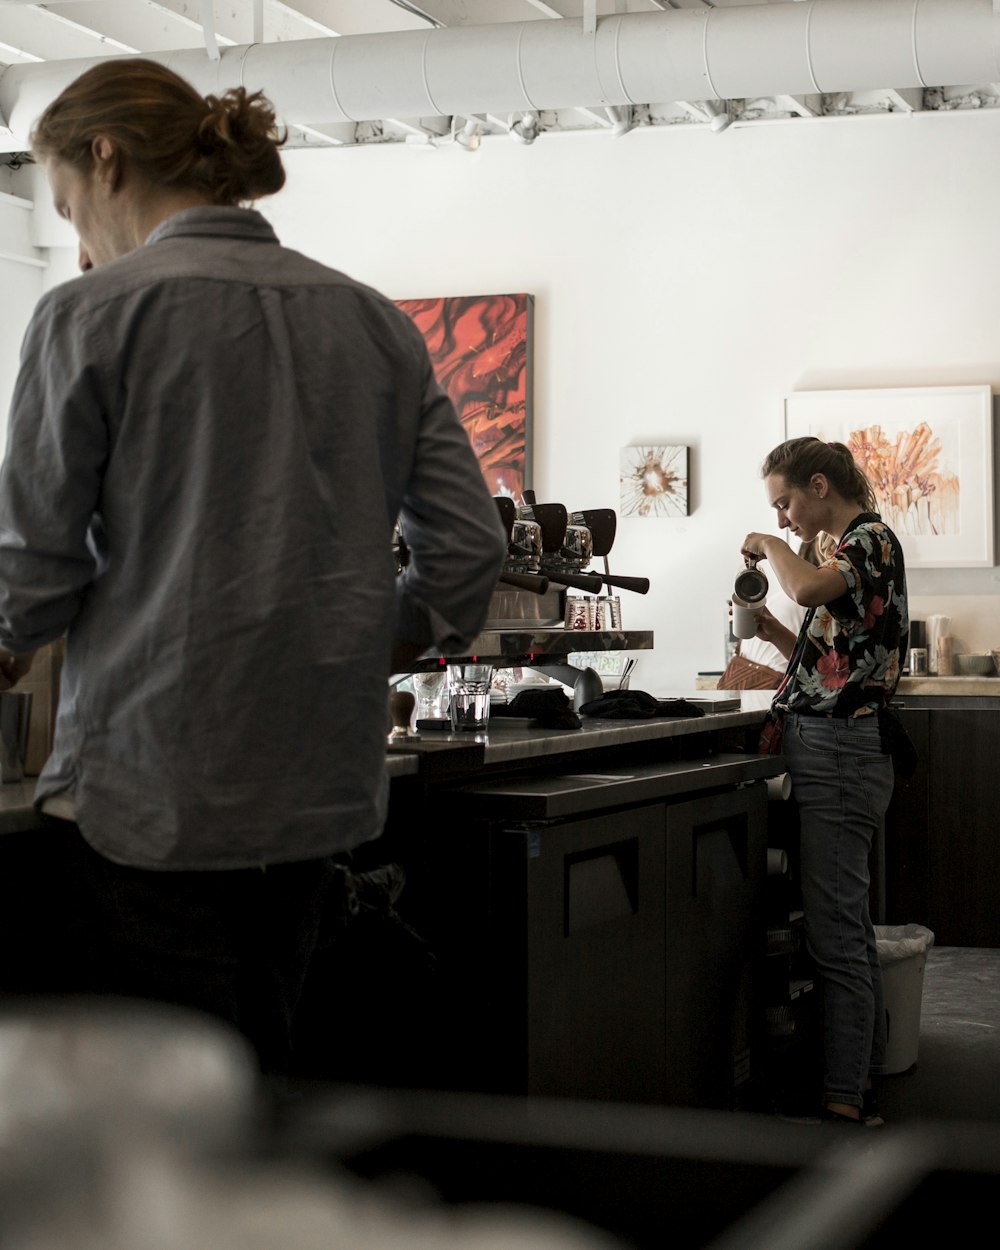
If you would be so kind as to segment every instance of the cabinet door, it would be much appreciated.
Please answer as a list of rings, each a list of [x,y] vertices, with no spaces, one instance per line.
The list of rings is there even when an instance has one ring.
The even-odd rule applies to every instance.
[[[665,1102],[730,1109],[739,1103],[739,1090],[753,1078],[753,1053],[763,1042],[761,1013],[756,1011],[766,946],[765,900],[767,825],[766,785],[759,784],[666,808],[666,1079]]]
[[[527,1093],[658,1103],[664,1092],[664,880],[663,805],[656,804],[533,830],[529,838],[523,974],[526,980]]]
[[[438,956],[446,998],[442,1044],[449,1081],[462,1087],[556,1097],[731,1107],[750,1078],[755,978],[767,944],[762,895],[766,878],[766,785],[762,782],[674,803],[650,803],[571,820],[528,824],[482,823],[434,836],[439,851],[411,881],[422,901],[420,925]]]
[[[992,710],[934,710],[930,719],[930,752],[932,763],[929,802],[929,857],[930,905],[925,919],[920,916],[906,917],[933,930],[937,944],[949,946],[1000,947],[1000,838],[997,834],[998,820],[996,781],[1000,743],[1000,712]]]
[[[472,821],[435,830],[408,876],[406,917],[430,942],[438,963],[441,986],[440,1017],[434,1024],[439,1060],[435,1075],[437,1085],[507,1093],[661,1102],[664,1079],[664,807],[652,804],[577,820],[530,825]]]
[[[897,714],[918,751],[920,762],[913,777],[907,779],[896,776],[892,798],[885,820],[884,847],[884,923],[891,925],[914,923],[930,926],[930,833],[929,798],[933,764],[929,726],[932,713],[925,709],[900,708]]]

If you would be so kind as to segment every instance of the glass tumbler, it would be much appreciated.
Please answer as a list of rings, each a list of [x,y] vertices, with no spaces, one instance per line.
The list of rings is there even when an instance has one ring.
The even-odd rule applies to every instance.
[[[485,732],[488,727],[490,700],[490,691],[494,670],[492,665],[475,663],[448,665],[451,728],[453,732]]]

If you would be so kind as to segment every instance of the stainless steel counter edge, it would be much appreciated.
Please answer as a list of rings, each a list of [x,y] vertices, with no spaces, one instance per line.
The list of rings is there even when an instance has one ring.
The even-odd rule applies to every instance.
[[[923,695],[966,696],[980,696],[1000,698],[1000,676],[958,676],[902,677],[897,688],[897,696]]]
[[[474,813],[494,813],[502,803],[505,818],[516,821],[549,820],[595,813],[612,807],[696,795],[705,791],[733,787],[760,781],[779,775],[785,766],[781,756],[722,753],[705,760],[685,760],[631,768],[619,767],[606,773],[582,773],[562,772],[535,778],[473,782],[449,793],[448,802],[459,810]]]
[[[763,708],[707,714],[703,717],[659,718],[636,720],[584,719],[581,729],[547,729],[524,723],[506,725],[500,717],[492,720],[483,741],[484,765],[514,763],[525,759],[634,744],[756,724],[763,720]],[[421,770],[419,751],[409,755],[401,745],[390,759],[390,776],[414,775]],[[462,744],[467,735],[453,735],[434,732],[422,736],[431,745]]]
[[[533,727],[516,729],[492,722],[487,738],[485,758],[487,764],[513,762],[528,756],[534,758],[557,754],[660,740],[757,723],[764,718],[761,712],[736,711],[727,713],[714,713],[698,718],[657,718],[638,720],[584,720],[580,730],[556,730]]]

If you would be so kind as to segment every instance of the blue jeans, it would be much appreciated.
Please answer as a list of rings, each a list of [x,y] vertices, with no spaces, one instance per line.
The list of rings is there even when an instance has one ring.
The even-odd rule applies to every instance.
[[[875,715],[850,720],[789,714],[785,719],[782,746],[800,816],[800,873],[806,945],[819,973],[823,1010],[824,1102],[861,1106],[867,1077],[885,1072],[886,1020],[881,974],[869,905],[869,852],[892,795],[894,776],[890,755],[882,754]]]

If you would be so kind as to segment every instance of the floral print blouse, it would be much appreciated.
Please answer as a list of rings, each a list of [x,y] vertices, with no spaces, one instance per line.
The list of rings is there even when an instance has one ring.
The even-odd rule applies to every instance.
[[[804,619],[790,663],[771,706],[776,710],[847,718],[874,713],[888,704],[898,684],[908,638],[909,627],[904,562],[899,540],[876,513],[862,513],[848,526],[836,551],[821,567],[835,568],[845,577],[847,589],[838,599],[810,611]]]

